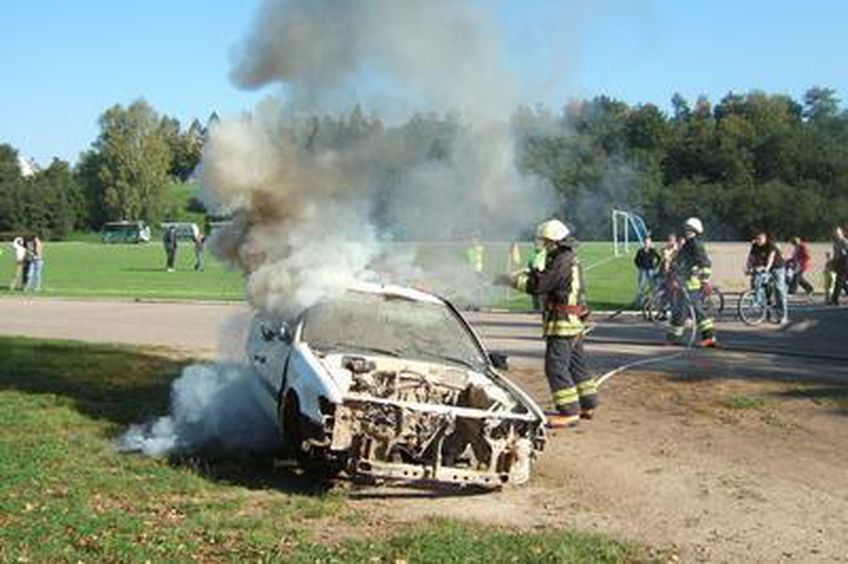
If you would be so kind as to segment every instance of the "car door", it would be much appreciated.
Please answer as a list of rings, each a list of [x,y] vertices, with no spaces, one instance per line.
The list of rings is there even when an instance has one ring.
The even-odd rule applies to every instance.
[[[275,400],[280,388],[286,361],[291,349],[291,335],[287,328],[279,318],[265,314],[257,314],[254,318],[249,337],[247,350],[249,361],[263,381],[263,385]]]

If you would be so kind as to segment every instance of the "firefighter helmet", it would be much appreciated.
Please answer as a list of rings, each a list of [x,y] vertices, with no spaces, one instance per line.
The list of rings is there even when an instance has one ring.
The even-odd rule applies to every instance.
[[[544,222],[539,225],[536,232],[537,239],[547,240],[557,242],[566,239],[570,234],[570,230],[565,224],[558,220],[553,219]]]
[[[689,217],[684,223],[684,229],[693,231],[699,235],[703,235],[704,229],[701,220],[696,217]]]

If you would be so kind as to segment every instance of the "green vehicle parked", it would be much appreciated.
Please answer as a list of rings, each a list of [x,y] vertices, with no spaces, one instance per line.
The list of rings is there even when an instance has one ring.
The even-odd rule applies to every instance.
[[[122,221],[118,222],[111,222],[104,224],[101,230],[101,242],[106,244],[113,243],[146,243],[150,241],[151,235],[150,228],[142,221]]]

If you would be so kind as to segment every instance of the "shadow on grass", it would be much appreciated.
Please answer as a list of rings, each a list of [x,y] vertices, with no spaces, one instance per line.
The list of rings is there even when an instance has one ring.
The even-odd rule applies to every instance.
[[[79,412],[94,419],[109,421],[118,425],[126,425],[140,420],[154,413],[164,413],[168,409],[170,384],[184,366],[190,363],[190,359],[179,359],[135,348],[104,345],[92,345],[69,341],[58,341],[11,337],[0,337],[0,389],[13,390],[34,394],[51,394],[71,399]]]

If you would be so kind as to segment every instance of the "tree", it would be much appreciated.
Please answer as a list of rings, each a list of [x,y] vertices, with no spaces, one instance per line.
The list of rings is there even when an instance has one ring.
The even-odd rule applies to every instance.
[[[157,222],[161,217],[164,201],[164,193],[169,183],[169,172],[171,165],[171,155],[167,138],[157,113],[142,99],[125,108],[117,104],[106,111],[99,120],[101,130],[92,152],[83,156],[81,165],[86,179],[86,193],[89,200],[88,210],[96,210],[99,221],[142,219],[149,222]]]
[[[814,87],[808,90],[804,95],[804,117],[813,121],[836,117],[839,111],[839,100],[834,89],[830,88]]]
[[[21,188],[22,180],[18,163],[18,153],[13,147],[7,144],[0,144],[0,232],[20,230],[22,217],[21,208]]]
[[[18,152],[8,145],[0,145],[0,231],[18,234],[36,233],[46,238],[62,237],[81,223],[84,215],[84,201],[80,187],[66,162],[56,159],[45,169],[25,178],[21,176],[17,160]]]
[[[184,182],[189,179],[200,161],[204,138],[204,132],[202,127],[196,119],[188,130],[183,131],[178,120],[164,115],[160,122],[160,129],[169,149],[171,156],[168,173],[179,181]]]

